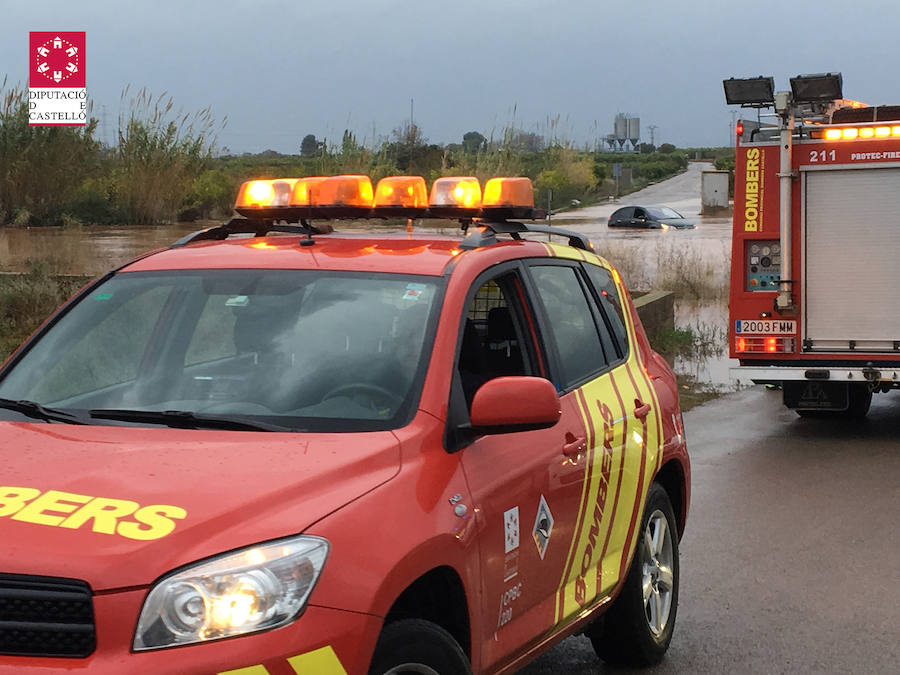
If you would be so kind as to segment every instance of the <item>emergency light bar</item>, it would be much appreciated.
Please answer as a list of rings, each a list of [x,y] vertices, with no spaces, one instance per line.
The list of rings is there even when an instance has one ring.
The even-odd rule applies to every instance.
[[[391,176],[381,179],[373,191],[371,179],[364,175],[341,175],[328,177],[281,178],[247,181],[241,185],[234,209],[241,215],[250,219],[294,222],[321,219],[383,217],[473,219],[501,221],[510,218],[537,219],[546,215],[534,208],[533,188],[530,179],[522,177],[498,177],[487,180],[483,200],[481,185],[476,177],[442,177],[433,182],[429,198],[424,178],[420,176]]]
[[[814,139],[822,139],[830,141],[841,140],[849,140],[896,137],[900,137],[900,125],[889,126],[887,125],[870,125],[864,126],[815,128],[810,131],[810,137]]]

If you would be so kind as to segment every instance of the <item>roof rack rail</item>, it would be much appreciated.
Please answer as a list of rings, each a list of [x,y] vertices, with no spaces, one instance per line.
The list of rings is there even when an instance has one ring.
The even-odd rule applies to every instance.
[[[256,237],[262,237],[271,232],[279,232],[310,235],[315,234],[327,234],[334,230],[329,224],[313,226],[305,220],[301,220],[299,224],[291,225],[284,223],[276,223],[271,219],[232,218],[228,222],[191,233],[178,240],[169,246],[170,249],[182,247],[197,241],[210,240],[224,240],[235,234],[252,234]]]
[[[573,231],[546,225],[527,224],[515,221],[499,221],[493,222],[475,221],[477,228],[470,232],[459,246],[460,249],[473,249],[498,243],[495,234],[509,234],[513,240],[521,240],[520,233],[540,233],[558,236],[567,237],[569,246],[588,251],[593,251],[593,246],[586,235]]]

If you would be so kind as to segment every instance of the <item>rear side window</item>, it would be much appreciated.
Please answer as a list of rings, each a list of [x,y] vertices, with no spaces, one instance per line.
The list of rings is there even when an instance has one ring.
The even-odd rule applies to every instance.
[[[605,268],[586,263],[585,268],[592,284],[598,301],[620,358],[625,358],[628,353],[628,341],[621,299],[611,273]]]
[[[562,371],[562,388],[566,389],[586,380],[607,367],[608,363],[589,302],[583,291],[576,268],[557,265],[537,265],[530,268],[537,289],[549,321],[549,328],[556,344]]]
[[[630,219],[633,207],[626,207],[618,210],[614,212],[610,218],[611,222],[616,222]]]

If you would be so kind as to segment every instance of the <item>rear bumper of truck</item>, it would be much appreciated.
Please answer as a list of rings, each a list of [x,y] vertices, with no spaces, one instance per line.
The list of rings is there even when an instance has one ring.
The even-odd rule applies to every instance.
[[[900,387],[900,362],[895,366],[844,366],[811,365],[807,366],[779,366],[775,365],[757,366],[741,366],[731,368],[729,372],[732,379],[750,380],[758,384],[772,384],[788,381],[824,381],[856,383],[880,383],[882,387]]]

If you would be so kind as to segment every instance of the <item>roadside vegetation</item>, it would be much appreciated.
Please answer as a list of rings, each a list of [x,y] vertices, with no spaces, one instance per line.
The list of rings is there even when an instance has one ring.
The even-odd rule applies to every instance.
[[[51,266],[46,261],[28,261],[28,271],[24,274],[8,274],[0,275],[0,360],[4,359],[20,344],[58,307],[86,282],[86,278],[65,276],[51,273]]]
[[[0,225],[57,226],[138,224],[147,225],[229,216],[238,185],[249,178],[364,173],[375,179],[398,174],[423,175],[429,182],[444,175],[473,175],[482,180],[498,175],[527,176],[533,180],[536,206],[557,210],[635,190],[684,170],[690,158],[715,156],[716,149],[678,149],[671,145],[641,144],[641,153],[611,153],[588,147],[579,147],[559,136],[557,120],[548,120],[544,135],[510,126],[497,133],[466,132],[459,143],[439,144],[429,142],[420,127],[407,121],[386,136],[360,140],[348,129],[339,141],[309,134],[297,140],[297,154],[284,154],[271,150],[253,154],[238,154],[216,146],[216,137],[226,121],[215,121],[209,109],[187,114],[166,93],[156,96],[145,90],[123,92],[115,142],[108,146],[98,140],[98,121],[92,118],[86,127],[29,127],[26,89],[21,86],[0,82]],[[612,177],[614,162],[622,165],[622,176],[618,183]]]

